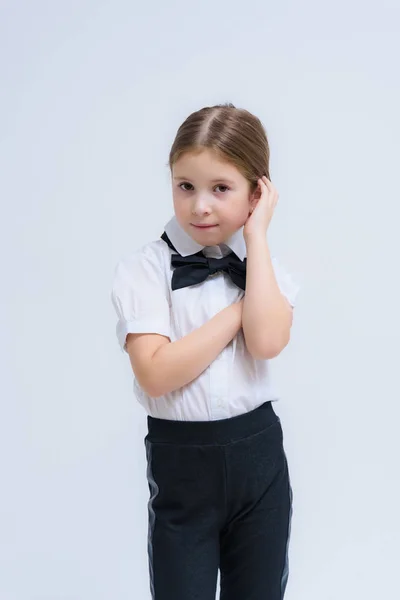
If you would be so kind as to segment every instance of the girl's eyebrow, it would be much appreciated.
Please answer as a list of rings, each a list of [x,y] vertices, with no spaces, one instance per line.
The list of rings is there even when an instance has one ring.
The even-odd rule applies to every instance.
[[[211,180],[211,183],[224,182],[234,185],[234,182],[224,177],[219,177],[221,178]],[[185,180],[190,181],[190,178],[181,176],[176,176],[175,175],[174,180]]]
[[[223,177],[220,177],[222,178],[212,180],[211,183],[215,183],[223,181],[232,185],[235,183],[231,180],[227,178]]]

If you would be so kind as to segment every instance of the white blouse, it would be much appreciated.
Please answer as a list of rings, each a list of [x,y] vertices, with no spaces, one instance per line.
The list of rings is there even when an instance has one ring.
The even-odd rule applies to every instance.
[[[205,323],[225,307],[239,301],[245,293],[233,283],[227,273],[219,272],[209,277],[202,283],[171,291],[172,268],[170,264],[172,251],[161,238],[146,244],[136,251],[119,261],[115,269],[111,297],[118,318],[116,332],[121,350],[126,351],[125,341],[128,333],[157,333],[169,337],[172,343]],[[161,397],[152,398],[142,389],[134,377],[134,387],[137,398],[149,415],[160,419],[198,421],[217,420],[236,416],[254,409],[268,400],[275,401],[280,399],[271,379],[270,360],[258,360],[253,358],[247,350],[242,329],[209,366],[192,382]],[[174,216],[165,227],[165,231],[179,254],[186,256],[202,250],[207,257],[221,258],[233,250],[242,261],[246,255],[246,247],[242,227],[223,245],[202,247],[184,231]],[[272,263],[279,288],[293,307],[300,287],[278,262],[276,257],[271,257]]]

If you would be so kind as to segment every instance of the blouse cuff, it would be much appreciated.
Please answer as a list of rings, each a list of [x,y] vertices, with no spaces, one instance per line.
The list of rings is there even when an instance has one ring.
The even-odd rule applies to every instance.
[[[170,326],[160,321],[158,322],[153,318],[128,321],[118,321],[116,328],[116,332],[121,351],[127,352],[126,345],[126,336],[130,333],[156,333],[170,338]]]

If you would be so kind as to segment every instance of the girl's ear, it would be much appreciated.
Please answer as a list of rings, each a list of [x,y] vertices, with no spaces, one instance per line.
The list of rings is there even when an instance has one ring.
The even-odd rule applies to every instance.
[[[257,200],[261,197],[262,191],[258,181],[255,189],[251,195],[251,201]]]
[[[251,196],[249,202],[249,214],[251,214],[255,208],[258,201],[254,196]]]
[[[251,213],[254,209],[258,201],[261,196],[261,188],[259,184],[257,182],[257,186],[255,190],[250,194],[249,202],[250,208],[249,206],[249,210]]]

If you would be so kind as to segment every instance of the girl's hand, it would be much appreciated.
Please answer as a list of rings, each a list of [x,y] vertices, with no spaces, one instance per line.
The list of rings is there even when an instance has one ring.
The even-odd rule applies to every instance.
[[[256,205],[250,209],[250,213],[248,218],[245,223],[243,233],[245,240],[253,236],[265,236],[274,212],[279,196],[278,192],[269,179],[264,175],[258,182],[261,192],[260,196],[257,201]]]
[[[242,324],[242,315],[243,311],[244,297],[242,299],[237,302],[235,302],[229,307],[234,313],[236,321],[237,328],[238,330],[241,328]]]

